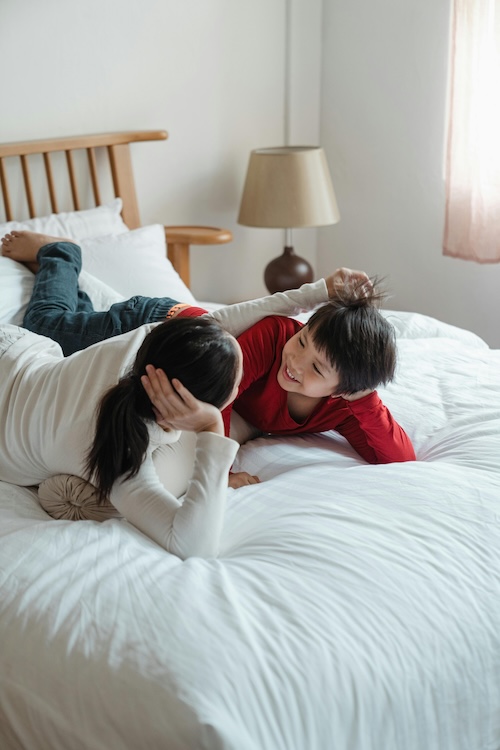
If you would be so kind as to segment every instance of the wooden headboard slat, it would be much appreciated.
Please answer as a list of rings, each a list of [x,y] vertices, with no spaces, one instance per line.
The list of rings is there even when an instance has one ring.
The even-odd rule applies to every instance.
[[[75,210],[80,210],[80,203],[74,168],[72,152],[71,150],[66,150],[65,153],[67,163],[69,179],[70,179],[70,185],[73,202],[73,206]]]
[[[2,193],[6,218],[7,222],[12,220],[12,211],[8,186],[4,163],[2,158],[0,158],[0,184],[2,189]]]
[[[139,211],[132,168],[129,145],[127,144],[116,144],[108,146],[108,150],[113,184],[116,195],[121,197],[123,201],[122,216],[124,221],[130,229],[135,229],[140,227],[140,220]]]
[[[89,166],[90,173],[93,192],[96,205],[101,205],[101,199],[98,178],[96,158],[95,153],[94,147],[86,149]]]
[[[29,171],[28,162],[25,154],[20,156],[21,160],[22,170],[28,207],[30,218],[34,218],[36,214]]]
[[[49,152],[45,152],[43,155],[49,193],[51,208],[54,213],[58,213],[58,205],[55,190]]]

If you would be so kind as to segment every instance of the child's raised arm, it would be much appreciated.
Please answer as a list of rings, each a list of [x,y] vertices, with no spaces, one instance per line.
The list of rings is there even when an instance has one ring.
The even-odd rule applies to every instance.
[[[339,290],[344,289],[346,285],[360,289],[360,294],[371,285],[369,278],[364,272],[345,268],[338,268],[330,276],[312,283],[302,285],[299,289],[280,292],[260,298],[227,306],[210,314],[228,331],[236,337],[263,318],[270,315],[279,315],[292,316],[309,311],[335,297]]]

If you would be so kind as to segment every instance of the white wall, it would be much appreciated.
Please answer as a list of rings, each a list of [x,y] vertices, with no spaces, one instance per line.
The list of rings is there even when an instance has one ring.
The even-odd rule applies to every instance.
[[[238,227],[236,220],[250,149],[283,144],[284,128],[285,0],[253,0],[249,3],[230,0],[18,0],[0,0],[2,116],[0,120],[0,141],[5,141],[130,129],[167,129],[170,136],[167,142],[139,144],[132,147],[143,223],[206,224],[230,228],[235,235],[232,245],[194,249],[192,287],[198,298],[231,301],[265,293],[262,275],[266,263],[283,249],[282,232]],[[321,0],[292,0],[292,34],[301,38],[296,46],[290,102],[294,117],[293,137],[317,142],[319,133],[320,35]],[[314,260],[315,232],[310,232],[305,254]]]
[[[475,331],[493,347],[500,347],[500,265],[484,265],[443,257],[441,247],[444,216],[443,158],[448,51],[449,0],[415,0],[403,3],[395,0],[324,0],[321,138],[328,155],[341,215],[340,224],[319,231],[317,268],[321,274],[340,263],[386,277],[393,296],[388,305],[391,309],[414,310]]]

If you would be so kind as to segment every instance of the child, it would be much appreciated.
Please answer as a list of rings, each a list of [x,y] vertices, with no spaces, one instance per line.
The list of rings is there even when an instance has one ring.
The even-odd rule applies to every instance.
[[[242,357],[237,341],[210,318],[178,318],[155,326],[145,325],[123,335],[105,340],[65,358],[58,343],[13,325],[0,325],[0,480],[27,486],[37,484],[57,474],[71,474],[91,480],[101,495],[109,496],[110,502],[131,523],[165,549],[182,558],[193,556],[211,557],[218,555],[227,491],[227,476],[239,444],[225,437],[221,409],[235,397],[242,370]],[[152,407],[141,381],[151,371],[159,372],[166,395],[164,415],[170,431],[161,430],[156,423]],[[192,432],[196,447],[191,460],[184,460],[186,476],[178,477],[178,467],[169,460],[168,447],[177,445],[185,430]],[[181,483],[188,488],[181,500],[172,487]],[[159,480],[157,467],[165,464],[166,483]]]
[[[243,355],[243,377],[235,401],[223,411],[226,435],[237,437],[233,429],[232,412],[236,412],[258,432],[276,435],[288,435],[335,430],[345,437],[362,458],[373,464],[415,460],[415,453],[408,437],[383,404],[375,389],[393,379],[396,363],[396,349],[394,329],[376,307],[382,297],[354,271],[335,277],[335,287],[328,303],[319,308],[305,325],[291,318],[275,315],[264,318],[238,336]],[[259,481],[257,477],[242,472],[230,475],[230,485],[234,488]],[[220,323],[231,331],[230,322],[238,312],[234,307],[218,311]],[[151,387],[149,395],[161,416],[160,388]]]

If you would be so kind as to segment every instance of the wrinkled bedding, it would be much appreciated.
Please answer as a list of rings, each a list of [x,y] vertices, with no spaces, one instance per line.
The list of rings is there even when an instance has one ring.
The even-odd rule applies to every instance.
[[[387,312],[398,333],[399,366],[396,381],[378,392],[413,440],[418,462],[376,466],[366,465],[343,439],[334,433],[286,438],[262,437],[241,447],[235,468],[259,475],[260,484],[229,491],[221,556],[210,560],[191,558],[184,562],[161,549],[120,518],[101,522],[53,520],[40,508],[35,490],[0,483],[0,749],[5,750],[150,750],[154,748],[230,750],[480,750],[500,745],[500,351],[492,351],[475,335],[418,314]]]

